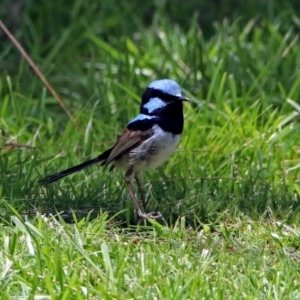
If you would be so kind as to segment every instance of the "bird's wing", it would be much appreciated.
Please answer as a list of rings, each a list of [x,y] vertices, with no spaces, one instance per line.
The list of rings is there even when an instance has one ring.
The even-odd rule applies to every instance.
[[[152,136],[152,130],[142,131],[131,131],[127,129],[126,128],[116,142],[114,146],[111,151],[109,156],[105,162],[106,166],[110,163],[115,159],[121,157],[124,153],[133,148],[137,146],[145,140]]]

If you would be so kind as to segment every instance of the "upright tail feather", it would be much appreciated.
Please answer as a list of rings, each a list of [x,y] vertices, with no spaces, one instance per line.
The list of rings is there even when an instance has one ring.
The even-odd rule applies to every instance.
[[[94,164],[102,161],[102,164],[105,164],[105,162],[109,155],[111,151],[111,149],[109,149],[97,157],[88,161],[82,163],[78,165],[60,172],[52,175],[48,176],[38,182],[42,185],[46,185],[48,184],[56,181],[73,173],[77,172],[90,166]]]

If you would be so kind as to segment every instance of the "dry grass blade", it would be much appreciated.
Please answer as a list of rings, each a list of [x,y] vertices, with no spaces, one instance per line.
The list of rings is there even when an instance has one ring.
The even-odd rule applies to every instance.
[[[68,109],[66,107],[61,99],[52,86],[30,57],[25,50],[1,20],[0,21],[0,26],[5,33],[6,33],[9,38],[18,49],[30,65],[41,80],[56,100],[66,113],[76,127],[77,128],[79,128],[79,126]]]

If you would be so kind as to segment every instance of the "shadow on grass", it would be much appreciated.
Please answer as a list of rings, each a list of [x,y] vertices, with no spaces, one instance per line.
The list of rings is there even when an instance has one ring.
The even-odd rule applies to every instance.
[[[148,202],[147,211],[160,211],[169,225],[173,225],[181,217],[185,217],[187,225],[196,228],[204,224],[214,224],[221,221],[224,212],[235,217],[240,212],[253,219],[257,219],[263,217],[267,218],[271,215],[288,222],[292,222],[299,217],[300,205],[300,197],[298,193],[291,191],[291,187],[285,185],[284,181],[274,184],[265,179],[257,171],[257,174],[250,174],[242,178],[189,178],[169,179],[162,173],[157,176],[158,180],[149,180],[145,175],[143,188],[147,196]],[[54,215],[59,214],[67,222],[73,222],[73,213],[78,220],[90,214],[90,219],[96,218],[100,211],[108,213],[109,217],[116,216],[115,220],[124,226],[136,225],[137,221],[130,198],[122,177],[112,173],[108,175],[94,170],[76,176],[59,183],[42,187],[31,180],[32,170],[26,165],[28,160],[23,160],[16,165],[23,168],[14,167],[10,168],[6,158],[2,156],[0,175],[1,185],[1,197],[4,201],[0,202],[2,216],[8,216],[12,213],[2,204],[6,202],[15,208],[20,214],[31,218],[38,214]]]
[[[288,188],[283,185],[276,188],[268,183],[256,182],[251,180],[247,181],[202,178],[192,181],[187,179],[175,181],[161,181],[145,184],[145,190],[149,189],[148,197],[149,201],[147,211],[158,211],[162,213],[166,222],[171,226],[181,217],[185,218],[187,227],[198,228],[203,224],[216,224],[222,221],[222,214],[237,216],[241,213],[252,219],[267,218],[275,216],[288,222],[292,222],[299,216],[300,204],[300,198],[298,194],[291,194]],[[24,205],[24,199],[14,203],[21,208],[20,214],[33,216],[37,213],[54,215],[59,214],[67,222],[73,222],[75,214],[77,220],[85,217],[89,214],[90,221],[98,216],[100,211],[106,212],[109,217],[116,216],[114,220],[122,226],[136,225],[137,221],[130,198],[125,187],[123,193],[118,190],[108,191],[101,185],[93,185],[88,187],[82,182],[80,191],[71,188],[65,189],[66,185],[60,188],[54,186],[49,189],[43,189],[41,197],[26,200],[28,205]],[[26,211],[25,206],[31,208]],[[189,187],[194,185],[194,189]]]

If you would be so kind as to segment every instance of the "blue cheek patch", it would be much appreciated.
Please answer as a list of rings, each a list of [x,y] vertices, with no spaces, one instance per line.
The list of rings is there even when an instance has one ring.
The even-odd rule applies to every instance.
[[[148,102],[142,106],[147,109],[149,113],[151,113],[157,109],[165,107],[168,103],[164,101],[159,98],[155,97],[157,98],[150,98]]]
[[[137,121],[140,121],[148,119],[149,121],[149,119],[153,119],[156,117],[154,116],[150,116],[143,114],[139,114],[126,125],[128,125]]]

